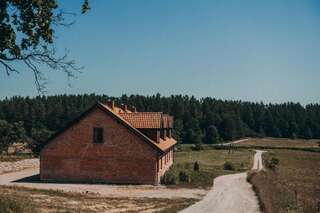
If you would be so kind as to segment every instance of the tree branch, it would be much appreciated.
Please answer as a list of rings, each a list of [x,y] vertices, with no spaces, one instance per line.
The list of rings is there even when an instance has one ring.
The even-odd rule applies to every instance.
[[[49,50],[48,49],[38,50],[33,51],[21,56],[8,58],[4,56],[0,57],[0,62],[3,66],[5,70],[7,75],[9,75],[13,72],[20,73],[17,69],[11,66],[8,62],[14,61],[15,62],[19,61],[24,63],[29,70],[31,70],[34,76],[35,82],[36,87],[39,93],[44,94],[47,82],[45,77],[43,76],[43,72],[40,70],[38,65],[45,65],[49,68],[53,70],[57,70],[61,71],[67,75],[68,79],[75,78],[74,72],[82,73],[81,72],[82,67],[77,67],[74,60],[67,60],[68,53],[67,52],[61,57],[55,57],[56,53],[55,49],[53,48]],[[70,87],[70,82],[69,85]]]

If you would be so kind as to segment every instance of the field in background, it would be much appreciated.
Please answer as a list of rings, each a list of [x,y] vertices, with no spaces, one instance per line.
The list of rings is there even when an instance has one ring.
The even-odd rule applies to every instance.
[[[274,147],[281,147],[300,148],[315,148],[319,147],[318,141],[320,143],[320,139],[304,140],[306,139],[294,139],[274,138],[250,138],[250,139],[244,142],[242,142],[238,144],[234,144],[234,146],[255,146]]]
[[[320,212],[320,154],[313,152],[289,150],[285,150],[270,150],[263,155],[264,161],[269,160],[272,158],[276,158],[280,160],[280,163],[278,169],[272,170],[269,169],[253,175],[249,178],[255,189],[261,201],[263,209],[266,213],[281,212],[298,212],[313,213]]]
[[[177,182],[175,185],[186,187],[212,187],[213,181],[214,178],[221,175],[230,174],[246,171],[252,167],[254,152],[251,150],[240,149],[230,152],[227,150],[212,150],[190,151],[185,151],[175,152],[175,156],[174,163],[169,172],[170,173],[175,176]],[[179,172],[185,172],[188,176],[188,181],[179,181]],[[225,169],[223,165],[227,162],[230,162],[234,168],[230,170]],[[198,161],[199,167],[199,171],[194,171],[194,163]]]

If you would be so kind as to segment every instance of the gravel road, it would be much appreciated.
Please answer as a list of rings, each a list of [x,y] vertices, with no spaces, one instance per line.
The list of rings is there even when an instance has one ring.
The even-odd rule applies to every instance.
[[[32,159],[27,159],[19,161],[13,162],[0,162],[0,174],[11,172],[19,171],[24,169],[31,168],[39,167],[39,159],[34,158]]]
[[[214,185],[213,187],[204,198],[204,199],[189,207],[181,211],[183,213],[195,213],[193,212],[202,213],[257,213],[261,212],[259,206],[257,198],[252,188],[251,184],[247,182],[247,172],[237,174],[220,176],[214,179]],[[256,153],[254,157],[254,164],[252,169],[257,170],[263,169],[261,156],[263,151],[256,150]]]
[[[250,140],[247,138],[245,139],[243,139],[230,142],[226,143],[222,143],[214,144],[217,146],[218,145],[219,146],[223,146],[235,144],[241,143]]]
[[[103,196],[114,197],[120,197],[141,198],[145,197],[152,198],[193,198],[200,199],[204,197],[208,191],[203,189],[195,189],[181,188],[177,189],[173,188],[168,188],[164,186],[140,185],[120,185],[98,184],[73,184],[51,183],[43,183],[39,182],[37,175],[39,174],[39,166],[34,167],[18,171],[2,174],[0,176],[0,185],[4,185],[13,186],[11,185],[40,189],[46,189],[61,190],[69,192],[88,193],[97,193]],[[22,180],[26,178],[29,180]]]

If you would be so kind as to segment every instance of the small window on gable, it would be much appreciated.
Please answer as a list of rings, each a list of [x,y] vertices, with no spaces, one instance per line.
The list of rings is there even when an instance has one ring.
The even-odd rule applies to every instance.
[[[102,143],[104,142],[103,135],[103,128],[93,128],[93,143]]]

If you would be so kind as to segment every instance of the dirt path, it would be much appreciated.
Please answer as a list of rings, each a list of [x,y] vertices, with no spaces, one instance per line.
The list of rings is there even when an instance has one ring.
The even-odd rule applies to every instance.
[[[248,137],[247,139],[243,139],[230,142],[226,143],[222,143],[216,144],[214,145],[222,146],[234,144],[241,143],[249,140]]]
[[[256,153],[254,157],[254,162],[252,170],[262,170],[263,168],[262,157],[262,153],[267,152],[265,151],[256,150],[255,149]]]
[[[140,185],[118,185],[96,184],[75,184],[43,183],[39,182],[39,178],[37,176],[39,173],[39,167],[22,170],[17,172],[13,172],[0,175],[0,185],[19,186],[40,189],[47,189],[60,190],[72,192],[87,193],[98,193],[103,196],[114,197],[120,197],[141,198],[145,197],[152,198],[194,198],[199,199],[203,198],[208,191],[203,189],[194,189],[182,188],[176,189],[172,188],[168,188],[164,186]]]
[[[39,167],[39,159],[35,158],[31,159],[27,159],[14,162],[0,162],[0,174],[11,172],[19,171],[25,169],[30,168]]]
[[[243,213],[259,213],[260,211],[258,201],[256,196],[252,188],[251,184],[248,183],[246,179],[247,177],[247,172],[237,174],[221,176],[214,179],[214,186],[204,198],[204,199],[189,207],[180,212],[185,213],[195,213],[193,212],[202,213]],[[261,156],[263,151],[256,150],[256,153],[254,157],[254,164],[252,169],[257,170],[263,169]]]

